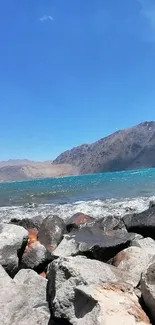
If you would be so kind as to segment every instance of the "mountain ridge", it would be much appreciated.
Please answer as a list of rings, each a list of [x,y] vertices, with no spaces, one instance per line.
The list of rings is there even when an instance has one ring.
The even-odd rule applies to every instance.
[[[80,174],[84,174],[104,172],[111,171],[119,171],[123,170],[144,168],[155,167],[155,124],[154,120],[149,122],[143,122],[133,127],[122,130],[117,131],[91,144],[82,144],[81,146],[75,147],[60,154],[53,162],[55,164],[63,164],[65,163],[73,165],[79,169]]]

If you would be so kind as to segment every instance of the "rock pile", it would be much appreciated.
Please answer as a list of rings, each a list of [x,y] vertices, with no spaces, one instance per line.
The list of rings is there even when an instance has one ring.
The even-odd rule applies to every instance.
[[[66,223],[57,216],[49,216],[43,220],[36,219],[32,220],[24,219],[19,222],[16,218],[8,224],[0,224],[0,307],[1,313],[0,324],[7,325],[54,325],[58,324],[69,325],[136,325],[155,324],[155,223],[155,206],[150,205],[149,209],[139,214],[127,215],[121,219],[116,216],[110,216],[97,221],[90,216],[79,213],[70,218]]]

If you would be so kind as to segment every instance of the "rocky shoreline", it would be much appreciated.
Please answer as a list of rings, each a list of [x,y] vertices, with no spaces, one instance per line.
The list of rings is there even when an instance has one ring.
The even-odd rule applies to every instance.
[[[50,214],[44,219],[40,216],[20,219],[14,218],[4,223],[0,223],[0,299],[1,321],[2,325],[54,325],[58,324],[71,325],[134,325],[155,324],[155,202],[150,202],[149,209],[139,213],[131,213],[130,211],[122,217],[118,215],[105,216],[96,220],[92,216],[81,213],[77,213],[63,221],[58,215]]]

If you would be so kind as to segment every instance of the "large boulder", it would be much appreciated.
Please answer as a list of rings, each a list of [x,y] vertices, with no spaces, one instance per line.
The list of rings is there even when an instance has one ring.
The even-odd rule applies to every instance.
[[[3,271],[0,266],[0,307],[1,313],[0,320],[1,324],[6,325],[11,325],[9,324],[18,325],[32,325],[36,324],[43,325],[47,325],[51,323],[49,323],[50,315],[49,310],[47,306],[45,295],[42,291],[45,289],[46,283],[43,284],[43,281],[47,281],[38,275],[37,275],[31,273],[26,275],[22,274],[16,276],[18,277],[14,280],[8,277],[4,270]],[[37,297],[37,296],[38,293],[43,296]],[[22,276],[24,280],[22,282]]]
[[[93,285],[87,286],[83,285],[75,287],[75,296],[73,302],[75,314],[72,316],[71,314],[70,320],[71,324],[76,325],[82,325],[86,324],[93,325],[118,325],[122,324],[129,325],[139,324],[143,325],[150,324],[150,322],[147,316],[141,307],[136,296],[133,291],[133,288],[126,284],[114,283],[107,283],[103,284]]]
[[[155,239],[155,207],[153,206],[154,207],[150,208],[147,210],[140,213],[131,214],[124,216],[123,221],[126,227],[129,232],[134,232],[140,234],[145,237],[151,237],[151,238]]]
[[[42,245],[43,245],[51,252],[55,249],[62,239],[63,235],[65,231],[65,226],[64,221],[57,216],[47,216],[49,217],[45,218],[40,227],[38,234],[38,239]]]
[[[14,225],[8,224],[0,224],[0,263],[5,269],[9,274],[9,275],[13,277],[17,272],[18,270],[19,259],[20,259],[25,248],[28,238],[28,232],[22,227]]]
[[[154,322],[155,322],[155,261],[154,263],[150,263],[150,264],[143,274],[141,280],[141,286],[142,296],[147,307]]]
[[[139,284],[141,277],[142,274],[152,260],[153,259],[155,259],[155,249],[149,248],[142,248],[134,246],[126,249],[118,253],[113,259],[113,265],[115,266],[123,272],[126,273],[127,271],[129,275],[130,273],[130,283],[135,287]]]
[[[52,255],[51,254],[39,241],[36,241],[27,246],[21,260],[19,265],[20,269],[23,268],[28,269],[32,269],[39,273],[41,273],[45,270],[47,266],[53,259]]]
[[[93,258],[102,261],[106,262],[116,255],[120,251],[129,246],[133,238],[133,234],[128,234],[126,231],[118,230],[107,232],[106,233],[95,224],[90,227],[86,226],[81,228],[77,231],[73,231],[64,237],[62,241],[53,253],[57,257],[62,257],[80,255],[84,255],[90,258]]]
[[[67,220],[66,228],[69,233],[72,229],[76,229],[80,226],[87,223],[91,223],[95,221],[96,220],[92,217],[84,214],[80,212],[75,214],[72,217]]]
[[[86,285],[99,284],[107,282],[126,282],[130,283],[130,277],[128,277],[128,273],[123,272],[115,267],[96,260],[91,260],[81,256],[76,257],[62,258],[55,260],[49,265],[48,270],[47,276],[48,280],[48,286],[47,295],[50,307],[52,311],[53,316],[58,320],[62,318],[70,321],[70,320],[75,318],[75,310],[74,306],[75,294],[75,288],[80,285]]]
[[[48,304],[46,300],[46,293],[47,279],[44,278],[38,275],[35,271],[28,269],[21,269],[16,275],[13,280],[18,284],[26,286],[25,287],[25,294],[28,298],[29,305],[33,308],[36,306],[44,307],[44,306],[48,307]]]

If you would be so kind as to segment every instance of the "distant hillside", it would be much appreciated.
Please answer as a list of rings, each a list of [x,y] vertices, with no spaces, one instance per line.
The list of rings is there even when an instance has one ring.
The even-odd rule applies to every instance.
[[[25,159],[24,161],[16,162],[18,161],[9,161],[7,166],[7,162],[4,162],[0,163],[0,182],[5,182],[18,181],[35,179],[53,177],[59,177],[72,175],[76,175],[78,174],[78,170],[77,168],[67,164],[59,165],[55,165],[48,162],[43,163],[37,162],[33,162],[29,161],[29,162],[24,164]]]
[[[109,171],[118,171],[122,170],[144,168],[155,167],[155,122],[145,122],[133,127],[118,131],[109,136],[103,138],[96,142],[92,144],[84,144],[80,146],[74,148],[63,153],[54,160],[53,164],[70,164],[76,166],[81,174],[90,173],[95,173]]]

